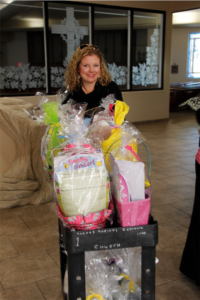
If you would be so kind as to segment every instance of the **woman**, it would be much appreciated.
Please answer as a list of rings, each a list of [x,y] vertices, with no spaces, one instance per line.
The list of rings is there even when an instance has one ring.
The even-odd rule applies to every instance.
[[[195,281],[197,286],[200,286],[200,147],[196,156],[196,175],[195,196],[193,210],[189,229],[187,239],[183,253],[180,267],[180,271],[185,275],[191,279]],[[198,123],[200,124],[200,108],[196,114]],[[199,148],[200,146],[200,137],[199,139]],[[200,128],[199,133],[200,135]]]
[[[63,103],[64,104],[71,98],[77,102],[84,102],[88,103],[87,110],[99,106],[101,99],[105,97],[110,94],[114,94],[116,99],[123,101],[121,92],[115,82],[111,81],[111,75],[107,69],[106,64],[104,60],[102,55],[97,46],[86,44],[84,44],[78,47],[72,56],[66,70],[65,77],[66,81],[66,85],[70,92],[67,97]]]

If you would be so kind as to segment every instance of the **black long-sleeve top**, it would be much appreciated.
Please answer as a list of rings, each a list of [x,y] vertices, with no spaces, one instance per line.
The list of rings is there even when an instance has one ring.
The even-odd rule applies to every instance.
[[[112,81],[107,86],[103,86],[99,83],[98,82],[95,86],[94,92],[93,90],[91,93],[85,94],[83,90],[81,88],[77,91],[75,91],[71,93],[69,93],[63,104],[65,104],[70,98],[76,101],[77,103],[84,102],[88,103],[87,110],[94,108],[99,106],[100,104],[101,99],[104,98],[110,94],[114,94],[117,101],[118,100],[123,101],[122,95],[116,83]]]

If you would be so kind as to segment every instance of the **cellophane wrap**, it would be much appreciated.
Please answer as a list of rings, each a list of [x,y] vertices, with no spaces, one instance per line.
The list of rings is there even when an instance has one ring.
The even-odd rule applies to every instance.
[[[79,128],[83,123],[83,112],[87,106],[86,104],[81,104],[77,105],[72,99],[66,104],[62,106],[59,102],[47,101],[45,99],[45,102],[40,104],[45,113],[43,121],[45,125],[49,125],[44,136],[43,136],[41,144],[41,154],[46,172],[51,182],[53,181],[52,174],[53,163],[52,160],[52,153],[53,149],[60,147],[65,144],[70,142],[72,133],[74,133],[72,129],[75,127],[77,132],[80,128]],[[73,126],[71,126],[71,118],[73,121]],[[58,99],[62,97],[60,93],[59,95]]]
[[[131,161],[130,165],[135,166],[137,165],[132,163],[135,162],[141,162],[142,164],[142,161],[138,155],[137,151],[138,147],[138,145],[144,142],[145,140],[144,136],[140,133],[140,132],[134,125],[127,121],[124,121],[121,127],[120,138],[121,142],[116,144],[111,152],[115,160],[126,161]],[[146,171],[145,174],[145,187],[147,188],[150,186],[149,177]],[[107,165],[108,167],[109,165],[109,169],[111,168],[110,163],[110,157],[108,154]]]
[[[91,299],[98,300],[96,299],[113,300],[141,300],[141,248],[137,247],[138,248],[134,248],[89,252],[85,252],[85,263],[86,285],[86,299]]]
[[[88,121],[83,118],[83,114],[76,114],[71,108],[70,103],[67,103],[68,108],[65,108],[65,112],[68,117],[64,119],[63,125],[65,129],[63,130],[67,133],[68,141],[60,147],[55,148],[53,151],[54,186],[55,194],[58,205],[57,208],[58,214],[65,226],[72,230],[86,230],[91,229],[104,228],[107,220],[110,216],[112,212],[112,208],[110,208],[110,185],[108,173],[105,165],[103,153],[100,149],[97,150],[92,147],[90,139],[86,137]],[[80,105],[78,110],[80,112]]]
[[[70,144],[54,158],[54,185],[56,193],[61,209],[61,210],[66,217],[70,217],[78,215],[87,214],[101,211],[108,208],[109,198],[109,178],[104,161],[103,154],[96,151],[88,145],[83,145],[78,147],[74,144]]]
[[[77,104],[74,100],[70,99],[66,104],[62,105],[68,94],[68,89],[62,88],[56,93],[56,101],[50,101],[47,96],[39,92],[36,93],[36,97],[38,101],[38,106],[36,110],[30,111],[25,111],[32,119],[37,121],[39,125],[47,127],[45,134],[42,139],[41,144],[41,154],[47,179],[53,183],[53,173],[52,150],[70,142],[71,138],[76,132],[80,131],[82,126],[84,122],[84,114],[87,107],[87,103],[79,103]]]
[[[114,114],[114,110],[113,110],[115,102],[116,102],[115,96],[112,93],[105,98],[102,99],[100,103],[100,107],[104,109],[104,110],[99,112],[94,115],[93,122],[94,123],[98,121],[104,120],[105,121],[111,126],[113,126],[115,125]]]
[[[91,143],[95,149],[101,149],[101,145],[103,141],[108,139],[110,137],[111,133],[111,129],[115,126],[114,113],[113,107],[116,100],[114,96],[113,94],[109,95],[105,98],[101,100],[100,107],[97,108],[90,111],[93,111],[91,115],[90,122],[88,128],[87,137],[91,139]],[[89,113],[88,111],[87,114]]]

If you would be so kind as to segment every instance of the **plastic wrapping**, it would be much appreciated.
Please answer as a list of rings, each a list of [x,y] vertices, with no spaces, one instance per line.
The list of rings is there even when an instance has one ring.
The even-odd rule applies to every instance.
[[[134,141],[135,143],[139,144],[145,141],[146,140],[145,138],[137,128],[131,123],[127,121],[124,121],[122,125],[121,124],[121,128],[125,133],[126,131],[127,136],[130,135]]]
[[[115,295],[115,300],[119,299],[124,300],[122,299],[135,300],[140,300],[141,298],[141,247],[138,247],[134,248],[129,248],[109,251],[109,256],[112,257],[111,262],[111,266],[110,266],[113,270],[113,274],[118,273],[121,277],[122,275],[122,280],[120,282],[120,288],[119,292]]]
[[[91,116],[90,124],[89,124],[88,128],[87,137],[91,139],[91,142],[94,148],[99,149],[101,149],[101,145],[103,141],[107,140],[111,135],[112,133],[111,128],[115,128],[114,111],[113,109],[115,101],[116,101],[114,95],[110,94],[112,95],[109,95],[105,98],[101,100],[100,107],[94,110]]]
[[[137,145],[144,142],[145,139],[142,134],[138,131],[136,127],[129,122],[124,120],[124,118],[129,109],[127,105],[120,101],[116,101],[115,110],[115,116],[116,124],[118,124],[118,128],[111,130],[111,135],[107,139],[102,137],[101,132],[103,126],[99,126],[101,121],[94,122],[90,127],[88,136],[94,139],[95,134],[99,137],[101,136],[100,140],[105,158],[106,166],[110,176],[112,177],[112,193],[114,197],[116,205],[119,225],[124,226],[131,226],[148,224],[148,221],[150,209],[150,198],[149,191],[145,190],[145,186],[147,189],[150,185],[148,177],[145,173],[145,166],[137,154]],[[112,165],[111,167],[110,155],[112,155]],[[104,130],[104,137],[107,133],[107,130]],[[102,117],[104,112],[101,112]],[[107,110],[109,105],[107,105]]]
[[[75,143],[68,144],[65,148],[59,149],[54,149],[54,188],[58,204],[57,209],[58,215],[65,226],[72,230],[86,230],[100,228],[104,228],[107,220],[111,215],[113,208],[110,202],[110,185],[108,173],[105,166],[103,153],[94,149],[90,144],[86,144],[87,140],[83,138],[84,135],[79,132],[73,140]]]
[[[105,158],[106,165],[109,172],[110,172],[110,167],[108,163],[108,155],[113,149],[117,147],[119,148],[121,145],[122,144],[121,139],[122,132],[123,132],[121,128],[119,128],[123,122],[126,114],[128,113],[129,109],[128,105],[126,105],[126,103],[120,101],[116,101],[115,106],[115,116],[114,114],[115,124],[116,128],[111,129],[111,133],[110,137],[102,142],[102,150],[104,154]]]
[[[88,127],[87,137],[91,140],[91,143],[95,149],[101,149],[101,146],[103,141],[108,139],[110,136],[112,132],[111,133],[111,128],[107,121],[101,120],[100,120],[93,123],[93,124]]]
[[[47,175],[47,179],[51,182],[53,181],[52,174],[53,161],[52,160],[52,150],[68,140],[68,137],[64,136],[62,132],[59,121],[59,103],[57,102],[52,102],[48,101],[50,102],[45,102],[41,104],[45,113],[43,120],[43,121],[45,125],[49,125],[46,130],[45,134],[42,139],[41,144],[41,155],[43,162],[45,171]]]
[[[128,121],[124,121],[124,122],[120,127],[120,128],[113,129],[112,132],[111,136],[106,140],[102,142],[102,147],[105,157],[106,165],[109,172],[110,173],[111,172],[111,168],[109,158],[109,153],[113,153],[114,157],[121,159],[132,161],[137,161],[137,145],[143,142],[145,139],[142,135],[136,128],[136,127],[129,122]],[[132,154],[131,152],[126,150],[126,146],[130,146],[133,150]]]
[[[141,300],[141,291],[140,287],[141,277],[141,248],[128,249],[108,250],[104,251],[88,252],[85,253],[85,262],[86,284],[86,292],[87,296],[86,299],[125,300]]]
[[[60,118],[62,122],[67,121],[69,122],[71,120],[80,118],[84,118],[84,115],[88,104],[86,103],[76,103],[73,99],[69,99],[66,104],[62,105],[61,108],[61,113]]]
[[[86,285],[86,295],[87,295],[86,299],[98,299],[113,300],[113,295],[116,294],[119,288],[118,279],[119,281],[121,277],[116,276],[113,276],[108,265],[104,264],[102,260],[103,258],[103,253],[95,252],[86,252],[85,255],[85,263]]]
[[[38,108],[42,110],[40,111],[44,111],[43,108],[43,104],[48,103],[46,102],[50,102],[49,101],[48,97],[44,94],[40,92],[36,92],[36,93],[35,95],[38,101]]]
[[[45,112],[42,106],[42,104],[47,103],[49,101],[47,97],[42,93],[41,92],[37,92],[36,95],[35,95],[38,101],[38,105],[36,109],[27,111],[28,110],[23,109],[26,114],[33,120],[36,120],[40,126],[45,125],[44,120],[45,116]]]
[[[107,122],[110,126],[115,126],[114,112],[113,107],[114,109],[114,105],[116,101],[116,100],[113,94],[111,94],[104,98],[102,99],[100,103],[100,107],[104,109],[103,111],[97,112],[96,113],[94,116],[93,121],[93,123],[103,120]]]
[[[103,154],[97,152],[89,146],[83,146],[79,148],[74,145],[74,147],[63,150],[65,151],[61,155],[54,157],[54,170],[55,188],[61,209],[65,216],[70,217],[82,214],[87,214],[100,211],[105,209],[108,207],[109,197],[109,180],[107,171],[104,163]]]
[[[37,121],[39,125],[46,125],[43,122],[43,118],[44,120],[45,115],[44,111],[41,111],[41,110],[39,107],[37,108],[36,109],[27,111],[27,110],[23,108],[23,110],[32,120],[36,120]]]
[[[45,172],[47,179],[51,182],[53,181],[52,162],[52,150],[63,143],[67,141],[67,138],[63,132],[63,128],[61,128],[60,123],[60,117],[61,107],[59,102],[55,101],[50,101],[47,96],[37,91],[36,96],[38,102],[38,106],[36,110],[28,111],[24,110],[32,119],[37,121],[40,126],[48,126],[44,135],[41,142],[41,156],[43,161]],[[61,98],[61,92],[60,95]]]
[[[129,161],[133,169],[137,169],[137,165],[139,169],[139,164],[142,168],[143,163],[137,153],[137,145],[144,142],[145,138],[142,135],[136,128],[134,125],[126,121],[125,120],[123,124],[121,127],[121,143],[114,147],[113,148],[112,152],[111,152],[114,157],[115,160],[125,161]],[[145,172],[145,186],[147,189],[150,185],[148,177]],[[107,167],[108,165],[110,169],[110,157],[108,155],[107,163]],[[136,165],[137,164],[133,164],[133,162],[141,162]],[[123,162],[128,166],[130,165],[126,162]],[[129,176],[128,173],[127,176]]]
[[[69,144],[71,141],[71,143],[75,141],[79,144],[84,143],[87,130],[87,126],[89,121],[88,119],[84,119],[84,114],[87,107],[87,103],[76,103],[73,99],[69,99],[67,103],[63,105],[62,105],[60,113],[60,127],[61,133],[62,133],[67,137],[69,138]]]
[[[62,104],[65,100],[67,97],[69,93],[68,87],[67,89],[64,87],[60,88],[57,92],[56,97],[57,102],[60,104]]]
[[[105,156],[106,165],[108,170],[110,170],[108,159],[108,154],[115,149],[119,150],[122,146],[123,148],[127,145],[130,144],[134,149],[137,153],[137,144],[138,144],[145,140],[141,133],[137,130],[135,126],[130,123],[131,122],[124,121],[125,116],[128,112],[129,108],[124,102],[118,101],[115,102],[115,99],[113,95],[109,95],[109,96],[102,100],[101,106],[104,108],[104,111],[99,112],[94,115],[92,120],[88,129],[87,137],[91,139],[95,148],[100,148],[101,145]],[[115,114],[113,109],[114,105],[115,104]]]
[[[50,125],[47,129],[45,134],[42,139],[41,146],[41,154],[43,161],[48,180],[53,181],[52,174],[52,169],[53,165],[52,158],[52,151],[60,146],[61,147],[66,144],[71,142],[73,136],[82,129],[82,127],[84,124],[84,114],[87,104],[78,104],[73,100],[70,99],[65,105],[60,105],[59,102],[51,101],[47,101],[46,97],[43,97],[40,101],[40,105],[44,112],[43,123],[46,125]],[[57,98],[62,100],[62,96],[61,91]]]

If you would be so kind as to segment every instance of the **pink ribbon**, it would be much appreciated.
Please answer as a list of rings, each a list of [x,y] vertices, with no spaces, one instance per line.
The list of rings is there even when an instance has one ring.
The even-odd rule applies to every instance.
[[[72,143],[70,144],[64,148],[63,152],[65,152],[69,149],[75,148],[76,146],[76,145]],[[89,144],[82,144],[82,146],[86,148],[92,150],[96,150]]]
[[[126,147],[125,145],[125,148],[132,152],[134,155],[138,160],[138,161],[142,161],[140,158],[136,153],[131,146],[127,145]]]
[[[114,125],[116,126],[110,126],[111,129],[120,128],[120,126],[118,125]]]
[[[94,150],[94,148],[89,144],[82,144],[82,147],[83,145],[86,149],[87,148],[91,150]]]
[[[70,144],[64,148],[63,152],[65,152],[69,149],[77,147],[76,146],[76,145],[72,143]]]

